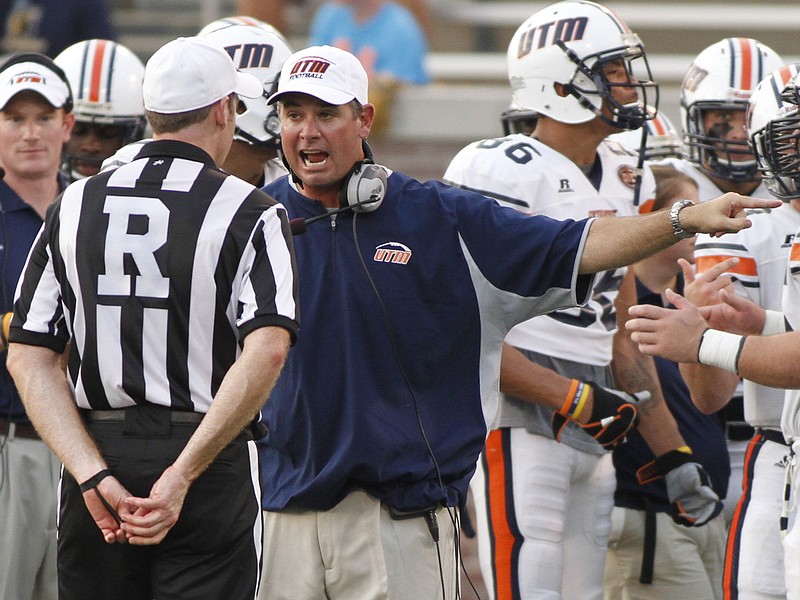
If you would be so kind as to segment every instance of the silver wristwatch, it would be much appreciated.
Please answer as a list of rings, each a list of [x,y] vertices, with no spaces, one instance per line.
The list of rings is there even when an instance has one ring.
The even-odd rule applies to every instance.
[[[693,237],[695,234],[687,231],[683,229],[680,223],[679,214],[682,209],[695,203],[689,200],[681,200],[674,203],[670,209],[669,213],[669,217],[673,232],[673,233],[677,238],[682,239]]]

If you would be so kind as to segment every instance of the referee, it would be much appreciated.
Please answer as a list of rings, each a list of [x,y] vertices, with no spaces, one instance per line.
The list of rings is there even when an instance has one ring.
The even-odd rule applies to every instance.
[[[65,465],[61,486],[58,550],[59,598],[65,600],[92,598],[138,600],[157,598],[252,599],[257,593],[261,547],[260,488],[254,438],[256,417],[279,373],[298,328],[294,258],[285,210],[266,194],[218,169],[232,144],[238,96],[259,97],[263,90],[256,78],[237,72],[227,53],[196,38],[182,38],[164,45],[147,63],[142,96],[155,137],[130,164],[72,184],[52,206],[33,249],[17,293],[7,362],[35,428]],[[59,358],[68,346],[66,377]]]

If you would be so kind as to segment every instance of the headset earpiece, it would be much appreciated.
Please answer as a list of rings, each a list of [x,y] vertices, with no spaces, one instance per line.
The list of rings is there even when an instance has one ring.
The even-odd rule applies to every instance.
[[[387,188],[387,174],[385,168],[375,164],[369,159],[356,163],[344,179],[339,194],[340,207],[345,208],[350,207],[353,212],[371,212],[377,209],[385,196]]]
[[[66,113],[72,112],[73,106],[73,96],[70,84],[65,72],[51,59],[45,55],[33,52],[22,52],[11,56],[0,65],[0,73],[9,67],[24,62],[31,62],[39,64],[54,72],[62,81],[66,85],[68,92],[68,96],[64,103],[63,108]]]

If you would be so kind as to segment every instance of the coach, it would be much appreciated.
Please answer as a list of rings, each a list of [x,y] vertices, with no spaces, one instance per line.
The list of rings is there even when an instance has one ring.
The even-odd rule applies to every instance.
[[[252,599],[256,595],[261,547],[260,494],[253,423],[278,374],[298,328],[294,258],[285,211],[266,194],[215,167],[224,161],[232,142],[239,94],[258,98],[262,85],[252,76],[238,73],[226,53],[197,38],[182,38],[164,45],[147,63],[143,89],[145,106],[155,137],[130,164],[71,185],[49,211],[19,286],[11,328],[8,364],[36,430],[63,462],[58,547],[59,597],[140,600],[156,598]],[[67,375],[61,370],[60,355],[69,346]]]

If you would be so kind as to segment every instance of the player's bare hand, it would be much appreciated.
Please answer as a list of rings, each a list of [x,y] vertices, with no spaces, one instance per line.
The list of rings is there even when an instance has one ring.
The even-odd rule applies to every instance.
[[[722,302],[720,295],[722,289],[733,292],[733,284],[730,276],[726,274],[740,261],[735,256],[714,265],[707,270],[698,274],[687,260],[679,258],[678,263],[682,270],[685,282],[684,297],[698,307],[707,306]]]
[[[747,298],[725,290],[720,290],[720,303],[710,306],[700,308],[701,313],[712,328],[742,335],[762,334],[766,317],[766,313],[764,309]]]
[[[705,319],[698,308],[682,296],[668,289],[666,293],[667,300],[674,305],[676,309],[669,309],[651,305],[635,305],[628,310],[631,317],[625,324],[626,328],[632,332],[631,339],[638,344],[639,349],[643,354],[660,356],[678,362],[697,362],[697,352],[703,332],[709,327]]]
[[[190,482],[173,467],[168,467],[154,485],[148,498],[129,497],[126,502],[136,510],[123,519],[122,527],[131,545],[154,545],[161,542],[178,520],[187,493],[189,488]]]
[[[729,192],[714,199],[687,207],[679,213],[680,224],[684,230],[697,233],[707,233],[717,237],[727,233],[733,233],[751,226],[751,221],[746,217],[745,209],[752,208],[776,208],[781,205],[781,200],[760,199]]]

